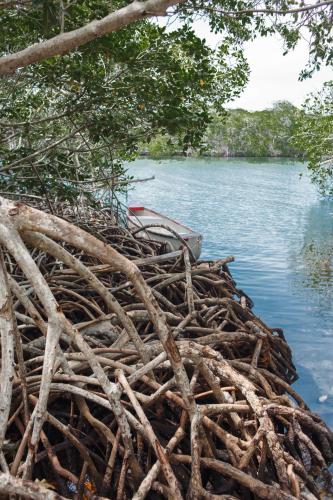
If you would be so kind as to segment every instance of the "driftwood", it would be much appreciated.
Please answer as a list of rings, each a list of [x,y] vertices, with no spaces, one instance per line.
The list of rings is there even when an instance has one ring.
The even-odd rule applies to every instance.
[[[311,411],[291,386],[297,377],[290,350],[281,330],[267,326],[252,313],[252,301],[236,287],[227,266],[232,257],[213,262],[191,262],[186,248],[161,259],[162,245],[137,239],[127,231],[115,226],[107,212],[72,214],[64,209],[65,220],[27,206],[1,198],[0,213],[0,319],[1,341],[0,448],[0,496],[32,498],[82,498],[103,497],[115,499],[202,499],[270,499],[319,498],[330,479],[327,467],[333,457],[333,436],[323,421]]]

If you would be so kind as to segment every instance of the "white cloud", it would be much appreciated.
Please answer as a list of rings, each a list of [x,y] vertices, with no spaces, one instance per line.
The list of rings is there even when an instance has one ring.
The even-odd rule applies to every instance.
[[[307,44],[304,40],[297,46],[295,50],[283,56],[282,42],[277,37],[271,37],[267,38],[260,38],[246,45],[246,54],[251,70],[250,81],[241,97],[232,103],[230,107],[243,107],[247,109],[260,109],[268,107],[275,101],[282,100],[287,100],[300,107],[308,93],[318,91],[324,82],[333,78],[333,72],[332,68],[324,67],[311,78],[303,81],[298,80],[299,73],[305,67],[308,56],[308,48]]]
[[[281,39],[277,36],[259,38],[246,44],[245,52],[251,69],[250,81],[240,98],[231,103],[228,107],[240,107],[250,110],[257,110],[269,107],[276,101],[287,100],[298,106],[302,104],[308,93],[318,91],[325,81],[333,79],[333,68],[324,67],[311,78],[301,82],[297,79],[300,72],[305,66],[308,58],[308,46],[306,41],[302,40],[294,50],[283,57],[283,45]],[[195,23],[195,30],[199,36],[206,39],[209,45],[214,47],[218,44],[219,36],[211,33],[208,24],[203,21]]]

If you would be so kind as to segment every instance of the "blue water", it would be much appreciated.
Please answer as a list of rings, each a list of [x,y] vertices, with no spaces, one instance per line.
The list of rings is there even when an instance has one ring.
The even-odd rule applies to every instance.
[[[189,225],[204,235],[202,258],[220,258],[227,255],[235,255],[236,261],[230,267],[239,288],[243,289],[255,302],[254,311],[270,326],[282,326],[291,347],[300,378],[294,385],[314,411],[318,412],[333,428],[333,312],[332,308],[333,292],[333,201],[322,200],[306,175],[300,176],[304,169],[302,165],[286,160],[204,159],[186,159],[156,160],[142,159],[128,165],[129,172],[136,177],[145,178],[154,175],[156,180],[135,185],[135,189],[129,194],[129,199],[138,200]],[[320,396],[327,396],[326,402],[319,402]]]

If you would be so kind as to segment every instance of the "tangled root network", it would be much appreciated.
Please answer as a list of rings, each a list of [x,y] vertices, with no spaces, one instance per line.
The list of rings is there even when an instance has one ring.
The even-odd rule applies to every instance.
[[[192,263],[187,247],[174,255],[164,255],[160,243],[135,238],[128,230],[117,228],[108,212],[63,213],[61,217],[1,198],[0,213],[0,320],[1,342],[0,432],[0,497],[48,499],[70,498],[151,499],[296,499],[330,498],[330,475],[327,468],[332,459],[333,439],[331,431],[317,415],[313,414],[291,386],[297,377],[288,345],[281,329],[268,327],[252,313],[252,301],[235,284],[226,265],[234,258]]]

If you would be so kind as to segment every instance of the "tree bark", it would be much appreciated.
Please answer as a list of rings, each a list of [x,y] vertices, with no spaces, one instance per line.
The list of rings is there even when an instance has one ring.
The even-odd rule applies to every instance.
[[[15,70],[57,55],[61,55],[69,52],[77,47],[110,33],[117,31],[126,26],[142,19],[157,16],[165,16],[168,8],[181,2],[184,0],[147,0],[142,2],[136,0],[126,6],[120,9],[99,20],[95,20],[82,27],[75,30],[58,35],[48,40],[30,46],[16,53],[7,55],[0,58],[0,75],[13,73]]]

